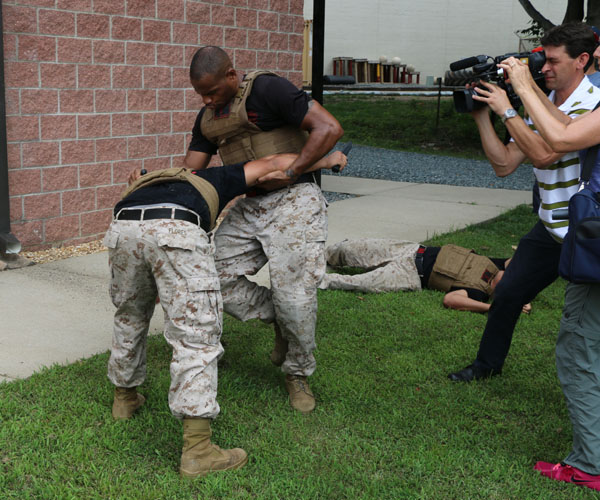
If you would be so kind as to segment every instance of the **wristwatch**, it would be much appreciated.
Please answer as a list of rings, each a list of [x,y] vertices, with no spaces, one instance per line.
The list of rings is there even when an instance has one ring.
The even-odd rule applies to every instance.
[[[501,119],[502,119],[502,123],[504,123],[509,119],[518,116],[518,115],[517,111],[513,108],[508,108],[504,113]]]

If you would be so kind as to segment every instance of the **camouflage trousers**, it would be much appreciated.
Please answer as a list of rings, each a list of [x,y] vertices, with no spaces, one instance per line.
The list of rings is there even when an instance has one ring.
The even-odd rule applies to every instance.
[[[415,262],[416,253],[419,247],[419,243],[397,240],[368,238],[352,240],[347,239],[326,248],[327,263],[333,267],[354,267],[367,269],[366,273],[351,275],[345,275],[334,273],[327,273],[318,288],[325,289],[334,289],[351,290],[365,292],[380,292],[421,290],[421,284]]]
[[[203,230],[187,221],[159,219],[144,221],[113,221],[105,237],[104,243],[109,249],[109,264],[111,273],[110,294],[116,308],[113,339],[107,377],[118,387],[137,387],[146,379],[146,342],[149,325],[154,309],[157,293],[165,313],[164,335],[172,350],[170,369],[171,380],[168,400],[171,411],[177,418],[190,417],[214,418],[220,412],[217,400],[217,363],[223,352],[220,340],[222,328],[222,301],[214,261],[214,247]]]
[[[317,304],[317,286],[325,272],[324,246],[327,234],[326,202],[319,187],[312,183],[301,183],[263,195],[241,199],[231,208],[215,234],[216,254],[216,264],[220,279],[225,311],[240,320],[259,319],[269,323],[277,321],[283,335],[288,341],[288,354],[281,368],[284,373],[305,376],[312,375],[317,364],[314,357]],[[253,275],[268,262],[271,288],[261,286],[247,279],[245,275]]]

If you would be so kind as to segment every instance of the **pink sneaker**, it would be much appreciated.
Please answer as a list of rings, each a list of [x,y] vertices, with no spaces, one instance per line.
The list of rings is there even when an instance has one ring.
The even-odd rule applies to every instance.
[[[584,472],[576,468],[562,463],[554,464],[540,461],[535,464],[534,469],[540,471],[541,474],[552,479],[576,484],[581,486],[585,486],[591,489],[600,491],[600,475],[592,475]]]

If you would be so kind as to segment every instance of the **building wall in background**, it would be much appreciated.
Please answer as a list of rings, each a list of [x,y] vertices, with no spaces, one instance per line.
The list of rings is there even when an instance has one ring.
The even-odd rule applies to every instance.
[[[154,169],[180,165],[187,148],[190,132],[201,101],[189,86],[188,69],[192,54],[201,45],[217,45],[227,49],[237,70],[270,69],[302,85],[303,0],[6,0],[2,2],[3,16],[11,230],[27,249],[85,242],[100,238],[108,226],[112,208],[124,189],[128,175],[134,169]]]
[[[529,17],[517,0],[354,0],[326,0],[324,74],[332,74],[332,58],[337,57],[367,58],[375,61],[382,55],[401,58],[402,63],[413,65],[421,74],[421,82],[425,82],[425,76],[442,77],[448,68],[449,63],[466,57],[482,54],[496,56],[519,50],[518,39],[514,32],[528,27]],[[567,0],[537,0],[533,3],[537,9],[555,24],[560,24],[566,9]],[[313,0],[306,0],[304,8],[304,19],[312,19]]]

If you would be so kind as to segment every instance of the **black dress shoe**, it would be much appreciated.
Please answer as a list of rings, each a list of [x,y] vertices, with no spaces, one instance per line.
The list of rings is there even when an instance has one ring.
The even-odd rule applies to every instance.
[[[483,369],[476,367],[473,363],[462,370],[457,372],[451,373],[448,376],[449,379],[456,382],[470,382],[473,380],[477,380],[490,377],[501,374],[500,370],[487,369]]]

